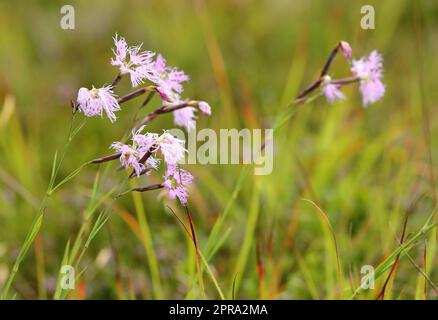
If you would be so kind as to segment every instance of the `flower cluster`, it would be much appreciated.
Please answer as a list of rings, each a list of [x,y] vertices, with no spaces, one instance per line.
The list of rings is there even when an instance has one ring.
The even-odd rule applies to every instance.
[[[115,142],[110,147],[120,153],[120,161],[123,168],[131,168],[137,177],[153,169],[157,169],[160,162],[158,157],[162,157],[167,167],[162,186],[168,189],[170,199],[178,198],[182,204],[186,204],[188,196],[186,188],[193,180],[193,176],[186,170],[179,168],[178,163],[184,156],[187,151],[184,147],[184,141],[173,136],[169,133],[165,131],[160,135],[153,133],[148,133],[142,134],[144,126],[132,134],[132,144],[128,145],[120,142]]]
[[[385,86],[382,82],[383,74],[383,57],[374,49],[368,57],[363,57],[358,60],[352,60],[352,50],[350,45],[346,41],[341,41],[335,48],[326,63],[319,79],[312,84],[301,93],[296,100],[298,102],[306,101],[310,93],[319,88],[321,89],[321,93],[325,96],[328,102],[332,103],[338,100],[343,100],[346,98],[341,90],[343,86],[353,83],[359,82],[359,89],[362,96],[362,103],[365,108],[368,105],[376,102],[384,96],[385,92]],[[353,76],[341,79],[333,79],[327,74],[332,62],[338,51],[340,50],[346,60],[349,64]]]
[[[196,118],[195,113],[197,109],[193,105],[193,103],[189,105],[189,100],[180,97],[184,90],[183,83],[188,81],[189,77],[181,70],[167,65],[165,58],[160,53],[158,55],[151,51],[142,51],[142,45],[133,46],[129,46],[124,38],[120,37],[116,34],[114,38],[113,58],[111,58],[111,64],[119,68],[119,74],[112,86],[105,86],[99,89],[91,88],[93,89],[81,88],[78,93],[77,102],[78,110],[88,117],[98,116],[102,116],[104,110],[111,122],[117,120],[114,111],[120,110],[120,105],[122,98],[118,100],[113,92],[113,88],[123,75],[129,75],[131,82],[133,88],[148,82],[152,85],[146,88],[157,92],[163,101],[163,107],[170,107],[186,103],[186,107],[178,109],[172,112],[174,116],[174,124],[184,127],[188,131],[194,128],[194,122]],[[211,109],[207,102],[203,101],[199,101],[195,105],[204,115],[211,115]]]
[[[131,140],[129,144],[118,141],[111,144],[110,148],[116,150],[114,154],[93,160],[89,162],[94,164],[119,159],[122,167],[133,171],[129,177],[146,175],[159,168],[161,160],[166,166],[162,183],[155,185],[133,189],[132,191],[143,191],[163,188],[167,190],[170,199],[178,198],[181,203],[185,205],[188,199],[187,187],[193,180],[193,176],[187,171],[179,167],[179,163],[187,151],[185,147],[185,141],[176,138],[165,130],[162,134],[143,132],[146,124],[160,114],[173,113],[175,125],[184,126],[188,132],[194,127],[195,113],[198,109],[203,115],[211,116],[211,107],[207,102],[185,99],[181,97],[184,90],[183,83],[188,81],[189,77],[182,70],[168,65],[164,57],[151,51],[142,50],[142,45],[134,46],[129,46],[124,38],[116,34],[114,39],[113,57],[110,62],[118,68],[118,74],[111,85],[106,85],[100,88],[79,88],[75,109],[88,117],[103,116],[104,112],[111,122],[117,121],[115,112],[121,110],[121,104],[148,92],[148,96],[140,107],[144,107],[150,100],[154,93],[158,94],[162,102],[160,107],[146,116],[132,133]],[[132,87],[142,86],[136,90],[118,98],[114,92],[117,83],[125,76],[129,77]]]

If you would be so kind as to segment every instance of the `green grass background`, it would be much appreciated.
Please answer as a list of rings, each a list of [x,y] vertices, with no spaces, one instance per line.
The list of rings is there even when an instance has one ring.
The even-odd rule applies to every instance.
[[[91,299],[220,298],[218,286],[226,298],[275,299],[348,299],[360,285],[362,265],[379,266],[375,289],[359,293],[353,298],[374,299],[379,294],[395,258],[406,214],[410,214],[405,236],[413,241],[406,246],[384,294],[386,299],[437,299],[433,285],[438,282],[435,228],[416,235],[435,208],[438,147],[436,74],[437,70],[438,3],[434,0],[336,1],[236,0],[214,1],[165,1],[71,1],[76,11],[76,30],[62,30],[59,25],[61,1],[0,1],[0,291],[5,285],[30,228],[37,232],[20,264],[7,297],[16,299],[59,298]],[[331,106],[322,99],[301,107],[275,134],[274,170],[270,176],[249,176],[242,182],[246,169],[238,165],[187,165],[196,178],[189,205],[202,258],[198,259],[192,241],[168,207],[188,226],[185,210],[156,191],[112,200],[111,191],[119,187],[125,175],[113,166],[88,167],[53,194],[39,211],[50,178],[54,154],[65,145],[71,120],[69,100],[75,98],[79,87],[110,83],[118,71],[110,65],[112,37],[118,31],[131,45],[143,42],[146,49],[162,53],[171,65],[179,66],[192,77],[185,87],[187,97],[209,101],[214,112],[210,118],[199,116],[197,128],[269,128],[293,107],[288,104],[304,86],[314,80],[333,47],[341,39],[351,43],[356,59],[375,48],[384,55],[386,94],[382,101],[363,109],[356,85],[346,90],[348,100]],[[125,104],[115,125],[98,118],[90,119],[73,140],[59,169],[58,182],[86,161],[109,153],[108,146],[130,129],[139,99]],[[56,288],[60,266],[67,262],[76,264],[76,289],[69,292]],[[376,9],[376,30],[360,29],[360,7],[371,3]],[[149,125],[150,132],[172,127],[172,117],[166,114]],[[338,58],[331,73],[340,78],[349,70]],[[132,90],[125,78],[116,91],[123,94]],[[159,181],[159,174],[142,180],[144,184]],[[40,228],[31,223],[43,212]],[[157,97],[149,108],[158,107]]]

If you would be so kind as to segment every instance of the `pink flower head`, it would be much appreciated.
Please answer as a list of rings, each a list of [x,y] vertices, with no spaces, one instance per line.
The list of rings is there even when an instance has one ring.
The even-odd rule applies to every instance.
[[[173,136],[168,132],[164,132],[163,134],[156,139],[155,143],[157,147],[157,151],[159,150],[163,156],[165,161],[168,166],[170,165],[173,166],[177,164],[184,156],[185,152],[187,151],[184,147],[185,141],[177,138]]]
[[[368,58],[362,58],[359,60],[355,60],[352,62],[352,66],[351,70],[356,76],[360,78],[360,89],[362,96],[362,102],[364,107],[379,100],[384,96],[385,92],[385,87],[381,80],[383,76],[383,59],[381,55],[375,50],[373,50]]]
[[[150,155],[143,164],[142,159],[147,152],[155,153],[154,147],[157,139],[159,138],[158,134],[152,133],[141,134],[144,128],[144,125],[136,131],[132,133],[132,145],[128,145],[118,142],[114,143],[109,147],[121,153],[120,160],[123,167],[128,168],[132,167],[138,177],[139,177],[146,168],[145,163],[149,169],[150,168],[156,169],[159,164],[159,160]]]
[[[131,151],[139,161],[147,152],[151,153],[146,162],[150,167],[157,168],[159,161],[154,157],[159,151],[162,155],[167,165],[175,165],[183,158],[186,151],[187,151],[184,147],[185,141],[177,138],[166,132],[161,135],[154,133],[149,133],[143,134],[140,132],[144,129],[144,125],[140,129],[133,133]],[[116,147],[120,144],[116,143],[112,145]]]
[[[180,101],[179,94],[183,92],[183,88],[182,83],[189,80],[189,77],[182,71],[176,68],[166,66],[166,61],[163,56],[159,54],[156,59],[155,63],[153,65],[153,74],[152,72],[148,79],[157,85],[157,90],[163,100],[170,102]]]
[[[159,136],[159,135],[155,133],[151,133],[141,134],[145,126],[141,126],[137,131],[132,133],[132,137],[133,145],[138,151],[139,159],[140,159],[148,152],[154,153],[156,151],[154,146]],[[147,165],[155,169],[159,166],[159,160],[151,155],[147,158],[146,163]]]
[[[90,90],[86,88],[80,88],[78,92],[77,100],[78,110],[88,117],[98,116],[102,116],[104,110],[111,122],[114,122],[116,119],[114,112],[120,110],[120,107],[113,93],[111,86],[106,86],[98,89],[94,87]]]
[[[327,100],[331,103],[335,102],[337,100],[344,100],[345,98],[344,94],[339,90],[340,86],[331,83],[331,77],[327,75],[326,74],[323,78],[322,87],[322,93],[326,96]]]
[[[206,102],[205,101],[201,101],[198,103],[198,107],[201,112],[205,115],[210,116],[211,114],[211,109],[210,105]]]
[[[155,143],[159,136],[158,134],[154,133],[150,133],[142,134],[141,132],[144,130],[145,126],[141,126],[138,130],[132,133],[132,140],[134,145],[138,146],[138,148],[145,152],[151,149]]]
[[[183,205],[187,204],[188,197],[187,186],[191,184],[193,180],[193,176],[187,171],[183,169],[178,168],[178,167],[174,165],[172,166],[168,166],[167,171],[164,177],[165,179],[163,185],[168,191],[168,195],[171,200],[178,198]]]
[[[140,157],[138,151],[135,147],[124,144],[120,142],[115,142],[109,147],[121,153],[120,159],[121,165],[125,168],[129,168],[131,167],[135,172],[137,176],[140,176],[145,167],[142,163],[139,162]]]
[[[344,41],[341,41],[339,45],[342,53],[345,59],[348,60],[351,58],[352,54],[352,49],[349,43]]]
[[[322,88],[322,91],[326,97],[329,102],[332,103],[336,101],[337,100],[343,100],[345,99],[345,95],[339,90],[339,86],[332,84],[329,83]]]
[[[184,107],[173,112],[174,118],[174,122],[175,124],[186,128],[187,131],[190,131],[195,128],[195,120],[196,118],[195,113],[196,109],[192,107]]]
[[[115,57],[111,59],[111,64],[119,67],[120,72],[123,74],[130,74],[132,86],[135,87],[143,83],[146,79],[150,77],[153,72],[153,65],[152,58],[155,53],[148,51],[141,51],[141,45],[134,47],[129,47],[123,37],[118,38],[117,33],[114,38],[115,49],[113,49]]]

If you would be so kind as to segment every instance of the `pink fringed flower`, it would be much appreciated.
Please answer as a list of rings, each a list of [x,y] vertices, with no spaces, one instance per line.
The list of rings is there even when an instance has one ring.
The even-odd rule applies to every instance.
[[[351,70],[356,76],[360,78],[360,89],[362,96],[362,102],[364,107],[379,100],[384,96],[385,92],[385,87],[381,80],[383,76],[383,59],[381,55],[375,50],[371,52],[368,58],[362,58],[359,60],[355,60],[352,62],[352,66]]]
[[[322,89],[323,94],[326,96],[327,100],[331,103],[333,103],[337,100],[343,100],[345,99],[345,95],[340,91],[337,85],[332,84],[328,83],[330,84],[325,85]]]
[[[140,176],[142,172],[145,168],[145,166],[141,163],[139,161],[140,158],[138,150],[133,146],[131,146],[124,144],[120,142],[116,142],[111,145],[111,148],[121,153],[120,160],[122,166],[126,168],[132,168],[135,172],[137,176]]]
[[[116,142],[111,145],[111,148],[121,153],[120,160],[123,167],[128,168],[133,168],[137,176],[140,176],[146,168],[145,163],[149,169],[150,168],[156,169],[159,164],[159,160],[152,156],[152,153],[155,152],[154,147],[155,143],[159,137],[158,134],[152,133],[141,134],[144,128],[144,125],[136,131],[132,133],[132,145],[127,145],[120,142]],[[142,158],[147,152],[151,152],[151,153],[144,162],[145,164],[142,163]]]
[[[187,131],[190,131],[195,128],[195,122],[196,118],[195,113],[196,109],[192,107],[187,107],[180,109],[176,110],[173,112],[174,118],[174,122],[175,124],[186,128]]]
[[[146,163],[149,167],[156,169],[159,164],[159,160],[152,156],[152,155],[156,150],[155,144],[160,135],[155,133],[151,133],[141,134],[145,126],[141,126],[136,132],[133,132],[132,137],[133,145],[137,148],[139,155],[140,160],[148,151],[152,154],[147,158]]]
[[[139,149],[143,152],[147,152],[148,151],[153,147],[157,140],[159,136],[158,134],[154,133],[149,133],[143,134],[141,133],[144,129],[145,126],[141,126],[137,131],[132,133],[132,138],[133,144],[137,145]]]
[[[183,158],[186,151],[188,151],[184,147],[185,141],[177,138],[165,131],[161,136],[155,133],[151,133],[141,134],[144,128],[143,125],[140,129],[133,133],[133,146],[138,152],[140,159],[147,151],[154,155],[155,155],[160,151],[167,165],[175,165]],[[158,162],[151,155],[148,160],[150,159],[154,159],[153,162]]]
[[[183,205],[187,204],[188,197],[187,186],[191,184],[193,180],[193,176],[187,171],[176,166],[168,166],[167,172],[164,176],[165,180],[162,185],[168,190],[168,195],[171,200],[178,198]]]
[[[118,38],[116,33],[114,40],[115,47],[113,50],[115,57],[111,59],[111,65],[118,66],[121,73],[130,75],[132,86],[135,87],[143,83],[147,79],[152,76],[154,63],[153,65],[152,58],[155,53],[148,51],[141,51],[141,45],[134,47],[129,47],[123,37]]]
[[[160,94],[161,98],[169,102],[178,102],[180,98],[179,94],[183,92],[183,88],[182,83],[189,80],[189,77],[182,71],[172,67],[166,66],[166,61],[163,56],[159,54],[156,59],[155,63],[153,65],[153,74],[152,72],[148,79],[157,85],[157,90]]]
[[[116,99],[110,86],[106,86],[98,89],[94,87],[90,90],[86,88],[80,88],[78,92],[77,100],[78,110],[83,113],[88,117],[98,116],[102,116],[104,110],[111,122],[114,122],[116,119],[114,112],[120,110],[120,107]]]
[[[169,132],[165,132],[156,139],[155,143],[157,147],[157,151],[159,150],[163,156],[165,161],[167,165],[173,166],[177,164],[184,156],[185,152],[187,151],[184,147],[185,141],[172,136]]]
[[[330,76],[326,75],[323,77],[322,86],[322,92],[330,103],[334,103],[337,100],[343,100],[345,99],[345,95],[340,91],[340,86],[335,84],[331,83],[332,80]]]

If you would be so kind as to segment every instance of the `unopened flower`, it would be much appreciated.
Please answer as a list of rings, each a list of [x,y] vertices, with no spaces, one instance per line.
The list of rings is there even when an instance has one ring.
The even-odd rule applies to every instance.
[[[149,80],[153,82],[157,85],[157,90],[163,100],[170,102],[176,102],[180,100],[180,95],[183,91],[182,83],[189,80],[189,77],[182,71],[176,68],[167,66],[166,61],[163,56],[159,54],[156,59],[155,63],[153,65],[153,73],[149,76]]]
[[[349,43],[345,41],[341,41],[339,45],[342,53],[345,59],[348,60],[351,58],[352,53],[352,49]]]
[[[169,95],[169,92],[166,91],[162,88],[157,86],[156,91],[159,95],[161,99],[168,102],[172,101],[172,96]]]
[[[119,37],[116,33],[114,40],[115,47],[113,50],[115,57],[111,59],[111,65],[118,66],[121,73],[130,75],[132,86],[135,87],[142,83],[152,75],[153,71],[153,65],[152,58],[155,53],[148,51],[141,51],[141,45],[134,47],[129,47],[123,37]]]
[[[116,119],[114,112],[120,110],[120,107],[113,93],[111,86],[106,86],[101,88],[94,88],[94,87],[90,90],[86,88],[80,88],[78,92],[77,103],[79,111],[83,113],[88,117],[98,116],[102,116],[104,110],[111,122],[114,122]]]
[[[163,185],[168,191],[168,195],[171,200],[178,198],[180,202],[184,205],[187,203],[188,197],[187,186],[191,184],[193,180],[193,176],[187,171],[176,166],[168,166],[167,172],[164,177],[165,179]]]
[[[205,115],[210,116],[211,114],[211,109],[210,105],[206,102],[205,101],[201,101],[198,103],[198,107],[201,112]]]
[[[375,50],[371,52],[368,58],[362,58],[359,60],[355,60],[352,62],[352,66],[351,70],[356,76],[360,78],[360,89],[362,96],[362,102],[364,107],[369,104],[374,103],[383,97],[385,93],[385,87],[381,80],[383,76],[383,59],[381,55]]]

